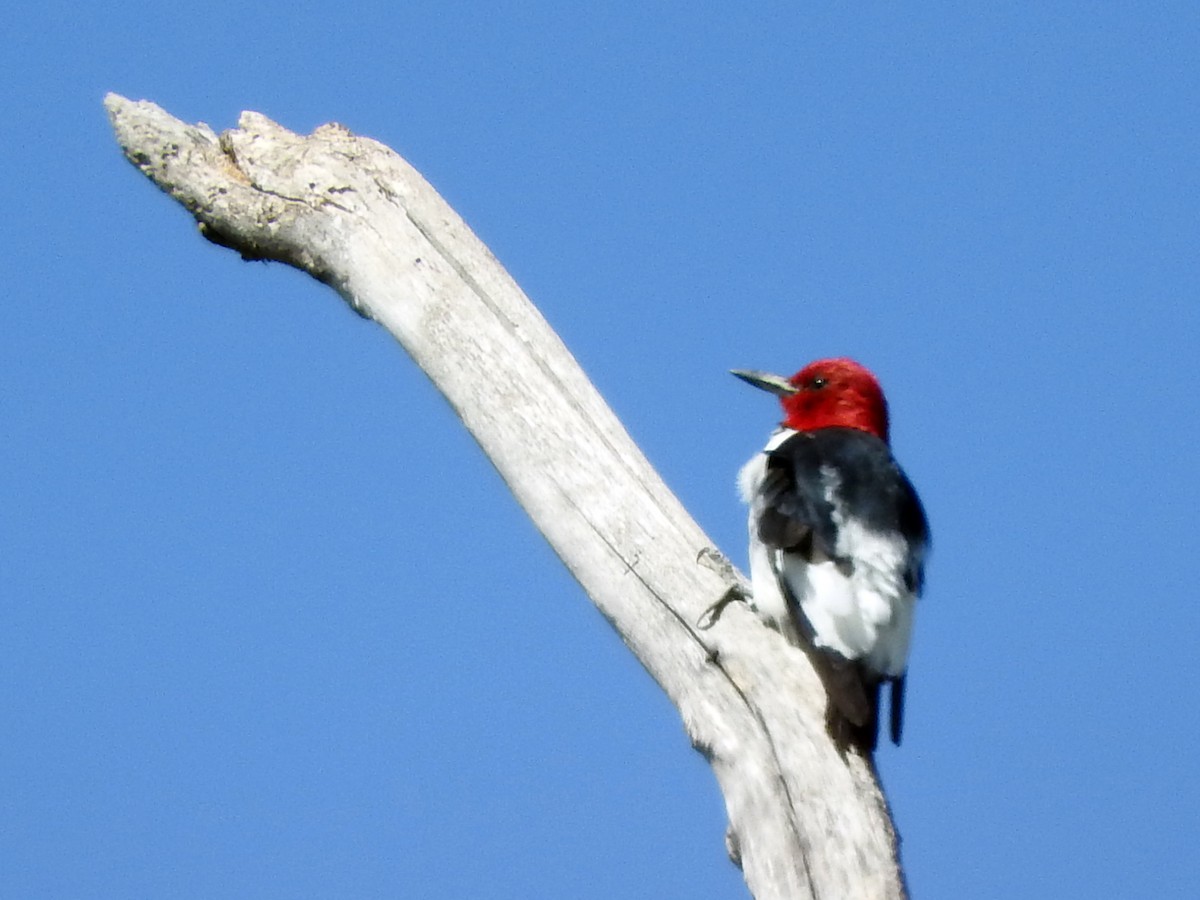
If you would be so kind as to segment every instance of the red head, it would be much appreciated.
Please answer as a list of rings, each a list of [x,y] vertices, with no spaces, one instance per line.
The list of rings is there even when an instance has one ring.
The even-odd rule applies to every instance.
[[[733,374],[749,383],[779,395],[784,412],[783,426],[799,431],[811,431],[831,427],[843,427],[861,430],[888,441],[888,415],[885,397],[877,380],[871,372],[858,363],[847,358],[815,360],[788,379],[759,372],[734,370]]]

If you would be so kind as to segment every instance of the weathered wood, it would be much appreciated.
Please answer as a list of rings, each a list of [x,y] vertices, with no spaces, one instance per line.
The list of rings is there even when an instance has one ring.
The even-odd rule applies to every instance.
[[[756,898],[903,898],[893,827],[869,762],[852,755],[842,759],[824,732],[824,695],[807,659],[734,602],[707,631],[695,626],[703,611],[742,582],[659,478],[554,332],[490,252],[417,172],[389,148],[334,124],[304,138],[253,112],[242,113],[238,128],[216,135],[208,126],[183,124],[154,105],[110,95],[105,103],[127,159],[195,216],[205,236],[252,259],[282,260],[333,286],[356,311],[386,327],[436,384],[570,571],[676,705],[693,744],[710,760],[727,803],[730,848]]]

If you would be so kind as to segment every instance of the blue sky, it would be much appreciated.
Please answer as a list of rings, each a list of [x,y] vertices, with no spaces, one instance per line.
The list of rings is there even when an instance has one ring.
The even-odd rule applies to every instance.
[[[936,541],[911,662],[906,743],[878,755],[916,898],[1194,896],[1197,863],[1196,554],[1200,203],[1200,10],[1193,4],[918,4],[916,9],[838,4],[755,4],[701,13],[676,4],[441,3],[22,6],[11,11],[0,83],[9,136],[0,146],[6,288],[0,343],[0,897],[738,897],[745,888],[724,855],[722,798],[668,703],[554,558],[433,388],[383,331],[351,314],[331,291],[280,265],[248,264],[198,238],[192,221],[119,157],[100,104],[110,89],[224,129],[249,107],[303,132],[332,119],[393,146],[422,171],[490,246],[560,333],[673,488],[723,550],[744,563],[744,525],[733,476],[776,421],[772,401],[725,374],[731,366],[791,371],[817,356],[852,354],[876,370],[890,395],[895,448],[927,503]]]

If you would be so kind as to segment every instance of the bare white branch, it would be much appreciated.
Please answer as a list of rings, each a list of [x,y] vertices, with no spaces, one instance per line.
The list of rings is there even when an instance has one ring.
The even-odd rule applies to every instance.
[[[437,385],[567,567],[679,710],[691,742],[710,760],[727,803],[730,848],[756,898],[900,898],[905,896],[894,831],[870,763],[853,754],[842,758],[824,731],[824,692],[805,655],[759,624],[742,604],[733,603],[707,631],[695,626],[704,611],[742,582],[659,478],[554,332],[495,258],[421,176],[389,148],[337,125],[323,126],[305,138],[253,112],[243,113],[237,128],[218,135],[206,126],[183,124],[155,105],[110,95],[105,101],[119,142],[130,162],[195,215],[205,236],[252,259],[282,260],[333,286],[355,310],[386,328]]]

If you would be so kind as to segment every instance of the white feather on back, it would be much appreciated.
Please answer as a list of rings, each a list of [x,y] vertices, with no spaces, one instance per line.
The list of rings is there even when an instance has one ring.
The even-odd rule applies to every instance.
[[[835,650],[847,658],[864,660],[872,670],[888,676],[899,676],[906,670],[916,599],[906,586],[907,548],[904,539],[870,530],[857,520],[835,513],[839,541],[835,551],[839,559],[851,561],[851,565],[840,564],[816,550],[811,563],[798,554],[768,548],[758,538],[756,524],[762,507],[757,492],[766,473],[766,455],[758,452],[741,470],[738,478],[739,492],[749,505],[750,563],[755,608],[762,618],[794,641],[799,637],[779,581],[784,579],[812,628],[816,646]],[[836,471],[821,471],[827,497],[838,511]],[[768,451],[794,433],[784,429],[767,446]]]

